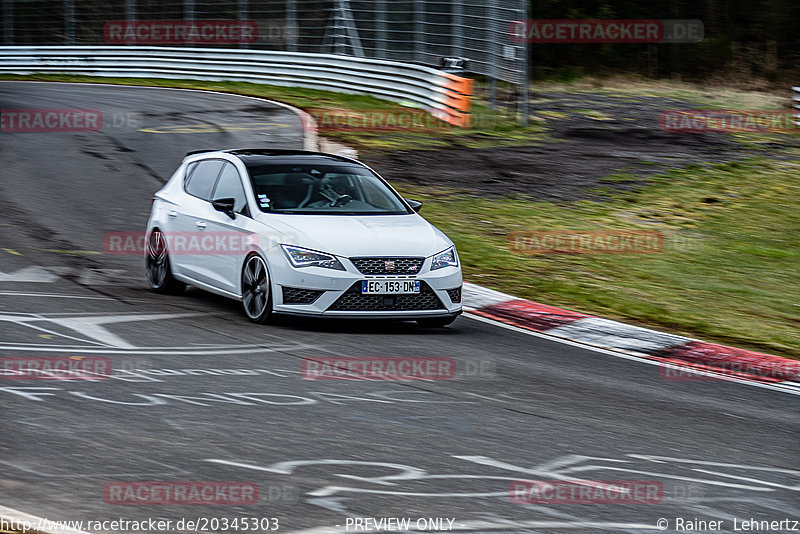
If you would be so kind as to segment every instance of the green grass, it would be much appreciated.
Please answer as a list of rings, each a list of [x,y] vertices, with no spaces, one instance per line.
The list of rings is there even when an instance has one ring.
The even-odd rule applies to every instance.
[[[670,171],[651,180],[651,185],[629,192],[613,194],[604,202],[582,201],[556,204],[509,198],[483,199],[448,191],[403,190],[406,195],[426,202],[422,213],[456,242],[467,280],[540,302],[650,326],[690,336],[798,358],[800,353],[800,191],[797,179],[798,163],[753,160],[746,162]],[[509,234],[514,231],[587,230],[657,229],[665,236],[663,252],[652,254],[522,254],[510,251]]]
[[[632,76],[618,76],[603,78],[587,76],[566,82],[542,81],[533,84],[534,91],[543,93],[552,92],[586,93],[623,97],[631,102],[641,102],[653,97],[683,100],[696,103],[698,109],[713,109],[764,110],[786,109],[790,106],[791,92],[787,87],[774,87],[759,91],[730,87],[663,80],[655,80]]]

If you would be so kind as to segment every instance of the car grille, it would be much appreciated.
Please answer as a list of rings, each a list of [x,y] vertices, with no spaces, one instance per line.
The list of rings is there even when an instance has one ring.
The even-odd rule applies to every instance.
[[[361,293],[361,281],[354,283],[328,310],[332,311],[408,311],[444,309],[444,305],[429,286],[424,281],[420,281],[420,293],[416,294],[394,295],[365,295]]]
[[[365,257],[361,258],[351,258],[351,260],[359,271],[364,274],[371,275],[417,274],[420,270],[425,258],[386,258]]]
[[[310,304],[316,301],[324,291],[299,288],[286,287],[282,287],[283,299],[283,304]]]
[[[458,288],[447,290],[447,292],[449,296],[452,303],[460,303],[462,298],[461,295],[462,291],[462,287],[458,287]]]

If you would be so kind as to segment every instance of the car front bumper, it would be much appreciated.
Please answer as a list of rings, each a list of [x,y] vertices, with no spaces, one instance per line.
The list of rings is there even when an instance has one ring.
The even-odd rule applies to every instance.
[[[460,267],[445,267],[434,271],[430,270],[431,259],[427,257],[416,275],[366,275],[361,273],[349,259],[339,258],[346,271],[315,267],[297,268],[291,265],[279,247],[275,247],[268,254],[268,262],[270,270],[274,312],[280,314],[326,317],[404,319],[451,317],[460,314],[462,310],[461,297],[462,275]],[[360,295],[360,281],[371,279],[412,279],[421,281],[421,294],[403,295]],[[307,290],[311,292],[320,292],[311,303],[284,303],[284,288],[288,288],[287,294],[299,294],[294,290]]]

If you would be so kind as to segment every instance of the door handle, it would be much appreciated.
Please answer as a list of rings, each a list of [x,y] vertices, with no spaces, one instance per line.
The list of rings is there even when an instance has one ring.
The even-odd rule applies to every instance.
[[[168,217],[171,218],[177,218],[178,214],[178,212],[176,211],[171,211],[168,213]]]
[[[196,227],[201,229],[205,229],[207,225],[205,222],[201,221],[196,221]]]

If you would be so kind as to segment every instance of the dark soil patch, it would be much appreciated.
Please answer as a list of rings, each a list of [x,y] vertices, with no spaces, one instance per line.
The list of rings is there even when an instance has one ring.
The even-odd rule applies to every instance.
[[[728,162],[754,156],[779,157],[783,148],[800,145],[797,139],[787,137],[785,143],[756,148],[749,147],[722,133],[666,133],[660,127],[659,121],[662,111],[698,108],[697,104],[661,97],[623,97],[600,95],[549,93],[536,95],[532,113],[543,118],[553,141],[534,145],[492,148],[455,148],[439,150],[421,150],[362,155],[364,159],[389,180],[396,183],[470,191],[483,195],[519,195],[548,201],[596,199],[602,195],[596,188],[624,191],[645,184],[648,176],[693,164],[703,165]],[[630,175],[630,179],[606,179],[620,173]],[[567,114],[561,118],[553,114]]]

